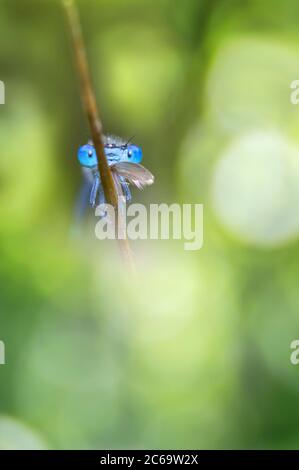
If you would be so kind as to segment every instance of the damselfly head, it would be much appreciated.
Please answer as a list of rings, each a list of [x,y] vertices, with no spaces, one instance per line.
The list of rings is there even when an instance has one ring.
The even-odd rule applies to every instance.
[[[96,167],[98,163],[96,154],[94,146],[90,144],[87,144],[80,147],[78,153],[78,159],[80,163],[83,167],[91,168]]]
[[[142,160],[142,152],[141,148],[131,143],[133,137],[128,140],[124,140],[121,138],[116,136],[108,135],[104,139],[105,152],[109,163],[121,162],[140,163]]]

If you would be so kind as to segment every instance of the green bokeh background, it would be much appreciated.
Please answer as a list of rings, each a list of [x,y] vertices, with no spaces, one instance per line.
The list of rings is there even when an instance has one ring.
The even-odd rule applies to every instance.
[[[299,448],[299,367],[290,364],[290,342],[299,337],[299,107],[290,104],[291,82],[299,78],[299,4],[297,0],[205,0],[82,0],[78,2],[96,91],[105,130],[125,138],[135,134],[134,141],[143,147],[145,165],[155,174],[156,183],[142,193],[134,191],[135,201],[204,203],[204,246],[199,252],[184,251],[182,241],[133,241],[138,276],[122,269],[114,243],[99,242],[93,234],[96,220],[91,212],[79,231],[74,229],[74,203],[82,180],[75,150],[90,137],[81,105],[64,13],[59,0],[0,0],[0,78],[6,85],[6,104],[0,108],[0,338],[6,345],[6,365],[0,366],[0,448],[100,449],[105,448]]]

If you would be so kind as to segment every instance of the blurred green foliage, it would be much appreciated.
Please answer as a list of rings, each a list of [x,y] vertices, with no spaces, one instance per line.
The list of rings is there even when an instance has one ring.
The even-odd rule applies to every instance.
[[[174,0],[84,0],[78,1],[95,87],[106,132],[127,137],[135,134],[135,142],[143,147],[145,164],[156,176],[155,185],[142,193],[135,192],[135,200],[147,202],[196,202],[205,204],[204,248],[198,252],[184,252],[182,243],[168,241],[133,243],[139,275],[135,278],[120,267],[114,245],[98,242],[94,235],[95,219],[90,215],[79,238],[72,237],[74,202],[82,179],[76,159],[76,149],[89,138],[80,100],[65,19],[59,0],[0,0],[0,78],[6,84],[6,104],[0,107],[0,226],[0,281],[1,291],[0,339],[5,342],[7,364],[0,367],[0,448],[298,448],[299,369],[290,364],[290,342],[299,336],[298,254],[299,108],[290,104],[290,82],[299,78],[298,1]]]

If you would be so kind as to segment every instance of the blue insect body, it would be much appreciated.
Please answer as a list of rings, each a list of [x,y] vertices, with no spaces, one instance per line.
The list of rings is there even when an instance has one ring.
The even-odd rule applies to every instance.
[[[117,137],[111,136],[105,137],[104,146],[105,154],[117,187],[119,196],[125,196],[127,201],[131,201],[131,193],[129,187],[130,183],[141,189],[145,186],[153,183],[154,179],[153,175],[139,163],[142,161],[142,151],[140,147],[128,143]],[[86,184],[90,186],[89,197],[89,202],[92,207],[96,204],[97,196],[99,200],[99,204],[104,203],[105,199],[99,173],[97,156],[92,142],[80,147],[78,153],[78,159],[82,167],[84,176],[86,181]]]

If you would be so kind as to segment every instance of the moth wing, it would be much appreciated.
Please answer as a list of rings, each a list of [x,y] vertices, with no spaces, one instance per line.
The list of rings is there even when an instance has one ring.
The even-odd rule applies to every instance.
[[[141,190],[146,186],[153,184],[154,180],[153,174],[143,166],[139,164],[124,162],[120,162],[111,166],[112,172],[117,174],[125,178],[128,182],[132,184]]]

